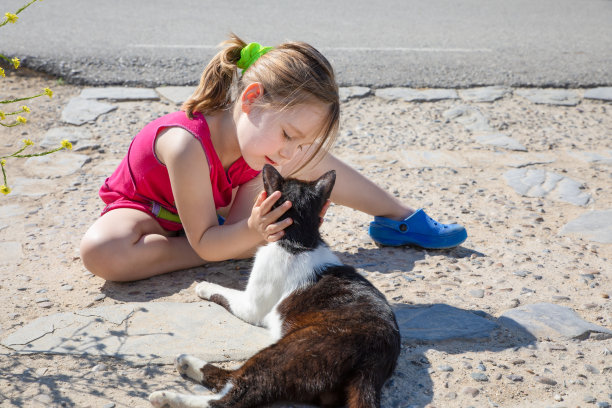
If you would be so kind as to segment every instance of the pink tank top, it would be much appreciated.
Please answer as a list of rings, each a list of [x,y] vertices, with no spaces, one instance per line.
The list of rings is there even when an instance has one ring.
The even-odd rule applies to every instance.
[[[134,138],[126,155],[112,175],[105,182],[100,191],[101,198],[108,204],[116,199],[118,195],[148,205],[155,202],[176,215],[177,211],[167,169],[155,156],[155,140],[160,131],[169,127],[180,127],[192,133],[201,143],[208,161],[214,202],[216,208],[224,207],[230,204],[232,197],[232,189],[239,186],[256,177],[260,172],[249,167],[242,157],[232,164],[226,173],[214,148],[211,140],[209,128],[203,115],[195,112],[193,119],[189,119],[184,111],[180,111],[166,115],[147,124]]]

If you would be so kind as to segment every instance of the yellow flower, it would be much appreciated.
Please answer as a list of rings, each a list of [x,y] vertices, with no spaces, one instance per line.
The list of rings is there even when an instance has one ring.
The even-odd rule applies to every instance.
[[[1,159],[0,161],[0,165],[3,166],[7,165],[6,164],[6,160],[5,159]]]
[[[5,112],[0,111],[0,120],[5,120],[6,118],[5,114],[3,113]]]
[[[24,145],[29,146],[34,145],[34,142],[29,139],[23,139],[23,141]]]
[[[11,62],[13,63],[15,69],[17,69],[20,65],[20,61],[17,57],[13,57],[15,58],[12,58]]]
[[[5,13],[5,16],[9,23],[15,23],[17,21],[18,17],[16,14],[8,13],[9,12]]]
[[[9,194],[11,191],[11,189],[5,185],[4,184],[0,186],[0,192],[5,195]]]
[[[25,105],[23,106],[22,107],[23,112],[30,113],[30,111],[29,107],[28,107]]]
[[[4,69],[0,67],[0,75],[1,77],[5,77],[5,73]]]
[[[72,143],[70,142],[66,139],[65,139],[61,141],[61,143],[62,147],[71,150],[72,148]]]
[[[45,94],[51,98],[52,98],[53,94],[53,91],[49,88],[45,88],[44,91]]]
[[[25,124],[27,121],[27,119],[21,116],[19,116],[16,118],[16,122],[18,123]]]

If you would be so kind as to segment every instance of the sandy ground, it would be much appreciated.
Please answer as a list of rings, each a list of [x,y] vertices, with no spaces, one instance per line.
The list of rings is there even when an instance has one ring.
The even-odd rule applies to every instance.
[[[576,107],[537,105],[512,94],[494,103],[473,104],[489,118],[491,125],[523,143],[531,153],[555,154],[556,162],[538,166],[582,182],[594,201],[586,208],[542,198],[522,197],[504,183],[503,173],[509,169],[492,156],[496,149],[478,144],[460,123],[445,121],[442,114],[462,101],[426,103],[388,102],[372,96],[343,103],[341,133],[334,152],[395,195],[414,207],[424,207],[431,216],[443,222],[459,221],[468,228],[469,238],[459,249],[430,251],[412,248],[378,248],[365,233],[370,217],[346,208],[331,206],[323,226],[324,237],[344,262],[355,265],[393,302],[415,304],[442,303],[468,310],[480,309],[492,318],[517,305],[541,302],[557,303],[571,308],[587,321],[612,329],[611,245],[557,234],[563,225],[589,209],[612,209],[612,171],[610,165],[586,163],[571,157],[568,152],[612,150],[612,106],[607,102],[584,100]],[[78,241],[103,207],[96,191],[125,153],[132,137],[150,120],[177,109],[173,103],[163,100],[113,103],[119,108],[80,128],[91,132],[97,145],[79,152],[92,158],[81,170],[69,175],[39,174],[35,177],[45,180],[49,192],[41,197],[23,196],[16,191],[0,198],[0,240],[22,242],[23,257],[0,259],[0,336],[6,336],[39,316],[89,307],[136,301],[197,302],[193,289],[198,281],[209,279],[235,287],[246,282],[250,261],[234,261],[212,264],[133,283],[121,284],[106,282],[88,273],[80,262]],[[489,341],[404,346],[397,374],[386,388],[383,406],[392,407],[585,407],[612,401],[612,340],[525,342],[501,331]],[[171,366],[134,366],[121,360],[53,355],[14,355],[0,345],[0,406],[147,407],[146,397],[151,391],[170,387],[198,392],[200,388],[179,378]],[[48,86],[56,92],[52,99],[40,98],[28,103],[32,110],[27,125],[0,131],[0,152],[9,153],[21,146],[23,137],[39,142],[49,128],[59,126],[61,113],[70,98],[80,93],[80,87],[59,84],[54,78],[33,75],[10,76],[2,80],[2,98],[35,93]],[[411,168],[401,152],[415,149],[452,151],[483,158],[481,164],[454,168]],[[24,160],[7,161],[9,182],[29,173]],[[475,372],[485,372],[490,380],[480,383],[470,375]],[[516,271],[530,271],[526,277],[517,276]],[[554,380],[556,385],[546,384],[542,377]]]

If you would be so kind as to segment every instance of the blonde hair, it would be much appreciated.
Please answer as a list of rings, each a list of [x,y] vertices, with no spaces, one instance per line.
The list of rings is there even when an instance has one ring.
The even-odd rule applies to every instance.
[[[232,108],[237,96],[241,94],[248,85],[257,82],[261,83],[264,91],[259,101],[261,105],[282,110],[306,103],[320,103],[328,108],[328,114],[323,122],[315,149],[306,162],[301,165],[297,171],[303,168],[320,152],[327,152],[333,144],[338,130],[340,113],[338,89],[333,69],[328,60],[315,48],[304,42],[285,42],[260,57],[239,77],[237,64],[240,58],[240,51],[248,44],[232,33],[229,39],[219,45],[224,48],[216,54],[206,67],[201,77],[199,85],[193,94],[182,106],[188,117],[192,118],[195,111],[205,115]]]

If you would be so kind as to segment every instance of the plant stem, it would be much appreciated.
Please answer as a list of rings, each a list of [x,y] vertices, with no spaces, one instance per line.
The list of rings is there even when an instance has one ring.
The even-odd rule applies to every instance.
[[[0,101],[0,104],[7,104],[22,101],[31,99],[45,95],[45,93],[42,93],[37,95],[29,97],[15,99],[13,100],[8,100]]]

